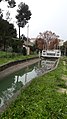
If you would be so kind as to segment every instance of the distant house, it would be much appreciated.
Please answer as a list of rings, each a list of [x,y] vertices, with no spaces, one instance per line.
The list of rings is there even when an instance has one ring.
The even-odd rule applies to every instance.
[[[62,46],[63,46],[64,40],[61,40],[60,38],[59,43],[59,47]]]
[[[29,40],[28,41],[24,41],[23,46],[24,47],[27,49],[27,55],[29,55],[31,51],[30,52],[30,47],[34,45],[34,43]]]
[[[31,38],[30,41],[31,42],[35,44],[35,42],[36,38]]]

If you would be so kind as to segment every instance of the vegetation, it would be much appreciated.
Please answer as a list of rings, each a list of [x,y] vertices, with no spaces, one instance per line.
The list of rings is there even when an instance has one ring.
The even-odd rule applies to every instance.
[[[54,33],[50,32],[52,31],[47,31],[43,33],[39,33],[39,34],[36,39],[35,44],[36,44],[36,48],[40,50],[41,52],[44,48],[46,50],[47,49],[51,50],[56,49],[58,49],[59,39],[58,40],[59,36]]]
[[[31,17],[31,11],[29,10],[29,6],[22,2],[21,2],[18,7],[20,8],[17,10],[18,14],[16,16],[17,22],[19,29],[19,40],[20,38],[20,27],[24,28],[23,27],[28,23],[28,21]]]
[[[31,58],[37,56],[37,55],[33,54],[35,55],[27,55],[29,56],[25,55],[27,56],[20,54],[12,52],[14,53],[7,52],[1,51],[0,52],[0,65],[4,64],[5,63],[12,62],[10,61],[23,60],[29,58]]]
[[[27,39],[23,33],[20,37],[20,27],[23,27],[21,28],[26,27],[24,26],[28,23],[28,19],[29,21],[31,17],[31,11],[29,10],[29,6],[22,2],[18,5],[17,15],[15,15],[17,20],[16,24],[17,22],[19,29],[19,38],[17,38],[17,32],[14,26],[14,24],[10,23],[10,20],[13,18],[10,18],[10,14],[9,10],[7,11],[6,16],[6,20],[4,20],[3,15],[3,10],[0,9],[0,50],[9,51],[7,50],[11,48],[11,52],[22,53],[22,51],[24,51],[23,53],[25,55],[27,51],[25,51],[26,49],[23,49],[23,44],[24,40],[28,40]],[[16,4],[15,0],[6,0],[4,1],[8,2],[9,6],[8,7],[14,8]],[[0,0],[1,3],[2,0]]]
[[[67,96],[66,92],[64,93],[58,91],[59,89],[64,87],[66,90],[67,88],[67,86],[65,84],[65,80],[62,80],[62,76],[66,76],[67,78],[67,57],[63,58],[62,57],[58,66],[54,71],[50,72],[49,73],[34,79],[30,84],[30,85],[23,90],[22,90],[20,95],[17,98],[7,109],[0,117],[0,119],[67,119]]]
[[[64,45],[60,47],[60,48],[62,55],[63,55],[67,56],[67,41],[66,41],[62,44]]]
[[[15,0],[6,0],[4,1],[8,2],[9,6],[7,7],[13,8],[17,5],[16,4]],[[0,0],[0,2],[2,1],[4,0]]]
[[[8,20],[0,19],[0,43],[1,41],[0,47],[4,47],[3,50],[5,51],[7,47],[11,45],[11,41],[14,36],[15,39],[17,35],[16,30],[14,27],[14,25],[9,23],[9,22],[6,21]]]

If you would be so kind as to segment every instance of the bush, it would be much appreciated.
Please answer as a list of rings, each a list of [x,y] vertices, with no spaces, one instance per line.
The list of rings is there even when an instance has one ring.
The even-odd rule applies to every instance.
[[[25,47],[24,46],[22,51],[23,55],[27,55],[27,51]]]

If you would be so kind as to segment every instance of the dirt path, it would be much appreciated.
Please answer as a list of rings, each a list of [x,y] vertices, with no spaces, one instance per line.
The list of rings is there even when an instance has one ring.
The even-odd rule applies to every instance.
[[[0,74],[0,80],[6,76],[14,72],[18,71],[23,68],[30,65],[35,63],[41,60],[38,58],[36,59],[34,59],[26,61],[22,63],[20,63],[18,64],[5,69],[6,70],[1,71]]]
[[[67,88],[62,88],[64,87],[60,88],[59,86],[58,92],[67,94]],[[65,81],[65,86],[67,86],[67,75],[62,74],[62,75],[61,79]],[[63,70],[66,71],[67,70],[66,67],[66,63],[67,62],[63,61],[63,67],[64,65]]]

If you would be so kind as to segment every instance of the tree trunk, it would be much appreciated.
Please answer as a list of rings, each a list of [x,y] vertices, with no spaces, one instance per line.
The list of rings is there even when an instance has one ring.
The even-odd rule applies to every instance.
[[[5,31],[3,35],[3,40],[4,50],[5,52],[6,46],[6,42],[5,35]]]
[[[6,48],[6,39],[4,37],[4,52]]]
[[[20,25],[19,27],[19,40],[20,38]]]

